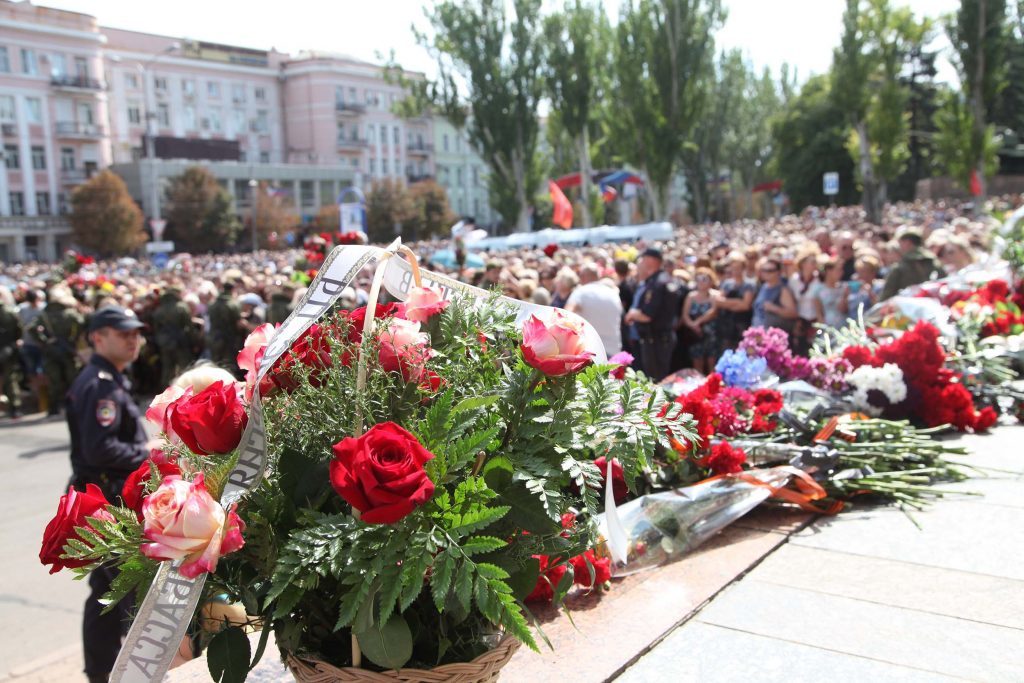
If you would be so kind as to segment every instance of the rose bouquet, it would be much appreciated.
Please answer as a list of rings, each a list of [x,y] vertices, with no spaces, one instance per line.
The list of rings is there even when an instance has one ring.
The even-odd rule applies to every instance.
[[[165,448],[127,488],[122,501],[65,502],[58,533],[50,534],[50,558],[81,573],[106,562],[121,569],[111,600],[148,585],[160,561],[171,561],[182,576],[204,576],[206,596],[226,594],[267,631],[273,628],[278,646],[297,675],[307,667],[427,668],[472,660],[497,645],[517,640],[537,648],[524,599],[542,589],[559,602],[575,582],[592,587],[604,573],[596,555],[598,502],[604,474],[595,461],[621,466],[624,482],[636,480],[658,445],[692,439],[688,420],[653,387],[630,375],[618,380],[588,352],[580,319],[549,309],[524,318],[495,295],[485,300],[456,294],[445,300],[437,289],[411,288],[406,302],[326,314],[288,343],[284,355],[272,353],[278,331],[264,327],[253,334],[238,358],[247,380],[236,386],[212,385],[198,394],[172,392],[157,398],[150,412],[168,439]],[[213,677],[250,668],[248,645],[238,626],[230,625],[212,638],[209,657]],[[266,439],[266,476],[245,479],[252,489],[234,505],[217,503],[249,452],[248,432],[262,429]],[[253,424],[262,399],[262,418]]]

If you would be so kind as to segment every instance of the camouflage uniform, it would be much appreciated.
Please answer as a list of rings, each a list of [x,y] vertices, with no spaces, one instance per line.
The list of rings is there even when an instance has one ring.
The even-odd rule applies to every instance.
[[[16,310],[6,306],[0,306],[0,394],[7,397],[9,414],[13,417],[20,416],[20,358],[17,343],[22,335],[22,325]]]
[[[152,328],[160,356],[161,370],[161,385],[165,387],[193,361],[191,351],[194,341],[194,336],[190,310],[180,297],[180,292],[172,287],[161,295],[159,304],[152,316]]]
[[[232,298],[230,289],[225,289],[208,307],[209,325],[208,344],[212,362],[233,372],[237,369],[236,358],[244,342],[240,329],[241,313],[240,305]]]
[[[84,320],[76,310],[62,302],[50,300],[36,320],[30,335],[39,343],[43,353],[43,372],[47,380],[50,404],[48,414],[56,415],[72,382],[77,374],[79,367],[76,351],[78,342],[84,326]]]
[[[271,297],[266,316],[266,322],[272,324],[278,324],[283,323],[291,312],[291,297],[285,292],[275,292]]]

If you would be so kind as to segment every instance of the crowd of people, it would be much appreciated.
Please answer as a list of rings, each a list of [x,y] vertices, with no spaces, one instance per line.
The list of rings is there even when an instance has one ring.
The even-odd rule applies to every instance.
[[[724,350],[734,348],[749,325],[772,326],[788,330],[795,353],[807,353],[819,322],[836,327],[900,289],[970,265],[988,249],[989,219],[976,219],[969,204],[918,201],[888,205],[881,226],[867,223],[860,207],[810,208],[797,216],[678,227],[672,240],[649,244],[553,245],[486,254],[484,268],[431,265],[431,254],[452,247],[447,240],[410,245],[430,268],[483,288],[498,287],[506,296],[574,311],[595,325],[610,356],[625,350],[635,358],[634,366],[656,380],[684,367],[708,372]],[[145,344],[129,375],[136,395],[158,394],[174,376],[201,359],[238,373],[234,358],[248,333],[263,323],[282,323],[304,293],[309,274],[298,251],[264,251],[247,254],[178,256],[165,268],[133,259],[88,263],[75,272],[52,264],[26,263],[0,267],[0,389],[6,413],[17,418],[26,396],[38,410],[58,414],[69,386],[90,353],[86,332],[92,312],[111,305],[131,310],[141,323]],[[350,309],[365,303],[370,275],[367,271],[342,296],[339,305]],[[1016,209],[1022,197],[996,199],[995,210]]]

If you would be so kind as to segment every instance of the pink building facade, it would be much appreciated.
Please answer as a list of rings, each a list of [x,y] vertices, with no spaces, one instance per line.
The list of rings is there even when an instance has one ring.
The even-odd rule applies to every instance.
[[[436,176],[435,123],[430,117],[402,118],[393,113],[393,105],[406,95],[399,85],[388,82],[381,66],[330,53],[302,52],[294,56],[278,52],[189,40],[103,27],[91,16],[6,0],[0,0],[0,134],[5,168],[0,175],[0,260],[54,260],[69,246],[68,199],[73,188],[99,169],[111,167],[123,176],[148,219],[159,218],[167,180],[185,164],[198,163],[208,167],[233,196],[241,213],[250,206],[247,188],[257,183],[273,186],[293,195],[296,213],[308,218],[353,184],[367,190],[373,182],[385,179],[409,183]]]

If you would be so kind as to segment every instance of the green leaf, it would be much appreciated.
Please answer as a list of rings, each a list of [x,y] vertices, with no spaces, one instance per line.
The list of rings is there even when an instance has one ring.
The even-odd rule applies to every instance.
[[[561,528],[560,522],[553,519],[546,510],[544,503],[538,496],[527,489],[525,484],[521,482],[516,482],[498,495],[499,499],[510,508],[509,517],[517,526],[533,533],[542,535],[556,532]]]
[[[476,566],[477,574],[488,579],[495,579],[500,580],[508,578],[509,576],[508,572],[494,564],[484,563],[478,563]]]
[[[399,615],[393,615],[384,626],[374,627],[364,631],[354,632],[363,653],[371,662],[385,669],[399,669],[409,660],[412,654],[413,641],[411,631],[407,622]]]
[[[514,470],[511,460],[506,456],[499,456],[490,459],[486,464],[483,470],[484,481],[491,490],[498,492],[505,490],[511,483]]]
[[[386,567],[380,576],[381,582],[379,615],[378,619],[380,623],[385,623],[393,612],[403,586],[401,578],[401,566],[395,564]]]
[[[475,536],[461,542],[460,546],[463,552],[467,555],[472,555],[494,551],[507,545],[506,541],[492,536]]]
[[[455,566],[455,558],[448,552],[446,552],[436,558],[433,568],[434,570],[430,579],[432,596],[439,612],[443,612],[444,607],[448,593],[451,587]]]
[[[212,679],[218,683],[244,683],[248,673],[250,656],[250,645],[249,640],[242,629],[238,627],[230,627],[216,634],[211,641],[207,649],[208,668]]]
[[[470,608],[470,603],[472,595],[473,583],[473,578],[472,563],[468,562],[463,562],[460,566],[455,582],[455,594],[464,612],[468,612]]]
[[[485,395],[466,398],[459,402],[452,410],[453,414],[469,410],[473,410],[491,405],[498,401],[499,395]]]

